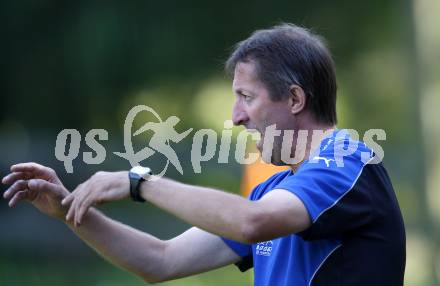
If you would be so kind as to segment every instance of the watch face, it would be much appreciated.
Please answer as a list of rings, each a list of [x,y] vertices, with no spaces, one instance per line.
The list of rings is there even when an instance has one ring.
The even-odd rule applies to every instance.
[[[134,173],[145,179],[148,179],[152,174],[151,169],[146,167],[139,166],[135,166],[129,171],[132,173]]]

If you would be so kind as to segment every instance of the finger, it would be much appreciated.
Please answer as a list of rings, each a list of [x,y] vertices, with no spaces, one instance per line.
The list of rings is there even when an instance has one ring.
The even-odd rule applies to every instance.
[[[75,222],[74,217],[75,219],[75,215],[76,205],[77,205],[79,201],[79,197],[81,193],[81,191],[83,184],[79,184],[76,188],[69,196],[70,197],[68,200],[70,203],[69,211],[67,213],[66,217],[66,221],[74,220],[72,221]]]
[[[80,193],[81,187],[82,189],[83,184],[79,184],[75,189],[68,197],[69,197],[67,201],[70,203],[70,206],[68,211],[66,215],[66,221],[70,221],[73,217],[75,212],[75,208],[78,201],[78,197]]]
[[[29,193],[28,198],[31,202],[32,201],[38,196],[38,193],[44,193],[46,194],[54,200],[59,203],[60,203],[63,198],[70,193],[63,186],[40,179],[32,179],[28,181],[28,187]]]
[[[45,167],[42,165],[32,162],[29,162],[25,163],[20,163],[12,165],[10,169],[13,172],[31,172],[42,171]]]
[[[8,203],[9,207],[13,208],[14,207],[21,201],[26,199],[28,195],[29,191],[27,190],[23,190],[18,192],[17,192]]]
[[[28,162],[30,163],[22,163],[16,164],[11,166],[11,171],[14,172],[27,172],[31,173],[35,176],[39,176],[46,180],[53,179],[54,179],[56,183],[61,183],[58,178],[54,170],[48,167],[32,162]]]
[[[76,219],[76,222],[80,225],[84,216],[92,205],[94,204],[94,200],[90,198],[90,196],[84,200],[82,204],[78,207],[78,210],[75,215]]]
[[[75,227],[78,226],[78,222],[77,218],[78,219],[77,215],[79,211],[79,209],[82,204],[83,200],[82,198],[78,198],[77,201],[76,205],[75,206],[74,219],[73,217]]]
[[[72,202],[66,215],[66,221],[71,221],[72,218],[74,214],[75,205],[76,203],[75,198]]]
[[[79,193],[83,186],[83,185],[88,181],[84,182],[80,184],[73,190],[71,194],[76,197],[77,197],[78,193]]]
[[[62,200],[61,204],[64,206],[70,205],[74,198],[74,195],[71,193]]]
[[[54,183],[52,183],[42,179],[32,179],[28,181],[28,188],[33,191],[40,192],[51,192],[57,195],[64,196],[64,192],[67,192],[62,186]]]
[[[87,194],[82,195],[83,191],[81,194],[78,194],[77,199],[77,203],[75,208],[75,212],[74,219],[75,224],[78,224],[79,222],[79,217],[78,217],[80,210],[83,206],[85,202],[87,199]]]
[[[79,197],[78,199],[79,194],[79,190],[77,189],[75,192],[70,194],[72,197],[69,209],[66,215],[66,221],[72,221],[74,218],[76,210],[76,207],[79,201]]]
[[[3,184],[8,184],[8,185],[12,184],[18,180],[27,180],[33,178],[32,173],[26,172],[12,172],[3,178],[2,181]]]
[[[3,196],[5,199],[9,199],[13,197],[17,192],[25,190],[28,188],[28,182],[24,180],[18,180],[9,188],[4,192]]]
[[[83,215],[87,212],[89,207],[83,206],[79,209],[79,210],[77,214],[76,215],[76,220],[78,225],[81,225],[82,221],[82,219]]]
[[[88,196],[87,189],[87,180],[86,182],[81,184],[76,188],[72,194],[75,197],[74,202],[74,206],[72,202],[71,209],[73,206],[72,217],[69,219],[73,219],[73,220],[75,227],[76,227],[78,223],[77,216],[79,209],[87,197]]]

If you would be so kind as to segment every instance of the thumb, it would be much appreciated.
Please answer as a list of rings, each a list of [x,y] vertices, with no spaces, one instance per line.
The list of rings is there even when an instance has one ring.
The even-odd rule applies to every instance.
[[[28,188],[32,191],[43,192],[47,193],[48,192],[52,192],[59,193],[61,192],[60,188],[61,187],[57,185],[41,179],[32,179],[28,181]]]

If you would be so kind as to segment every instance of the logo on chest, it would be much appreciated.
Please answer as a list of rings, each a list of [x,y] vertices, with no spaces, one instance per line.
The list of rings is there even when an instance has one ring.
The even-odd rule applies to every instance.
[[[267,241],[258,243],[257,242],[256,251],[256,255],[266,256],[270,256],[272,251],[273,245],[273,244],[272,240]]]

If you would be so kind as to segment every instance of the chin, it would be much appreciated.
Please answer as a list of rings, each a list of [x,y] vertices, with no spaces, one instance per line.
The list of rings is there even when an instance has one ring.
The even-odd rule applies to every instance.
[[[259,147],[258,149],[260,153],[261,159],[264,163],[269,164],[271,164],[277,166],[282,166],[287,165],[286,163],[282,161],[281,156],[282,155],[278,154],[272,153],[270,158],[266,158],[266,157],[261,154],[263,154],[261,149]]]
[[[284,162],[280,162],[272,160],[271,164],[277,166],[286,166],[286,165]]]
[[[270,164],[272,164],[276,166],[283,166],[288,165],[280,158],[282,157],[278,157],[273,154],[272,155]]]

